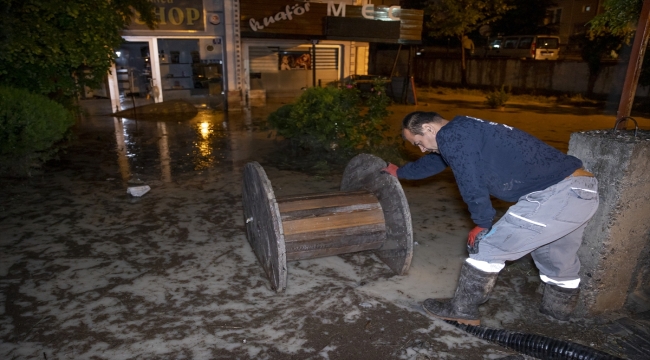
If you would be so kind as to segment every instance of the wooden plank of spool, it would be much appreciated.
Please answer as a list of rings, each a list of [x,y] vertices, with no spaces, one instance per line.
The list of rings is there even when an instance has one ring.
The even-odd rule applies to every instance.
[[[398,179],[380,170],[387,166],[385,161],[375,156],[368,154],[361,154],[356,156],[348,163],[344,172],[341,184],[340,191],[354,191],[365,190],[376,196],[380,203],[384,214],[386,229],[386,240],[380,249],[375,250],[375,254],[397,274],[402,275],[407,274],[412,259],[413,249],[413,236],[410,210],[404,193]]]
[[[245,220],[249,242],[258,259],[271,283],[272,288],[278,292],[286,289],[286,276],[287,272],[285,247],[280,213],[271,184],[265,172],[259,163],[253,162],[245,165],[243,175],[243,183],[242,194]]]
[[[376,197],[365,191],[355,192],[306,195],[277,199],[281,215],[288,261],[335,255],[379,248],[385,239],[385,225],[381,207]]]
[[[371,155],[363,154],[352,159],[346,168],[341,187],[344,192],[293,196],[276,199],[269,181],[262,167],[256,162],[245,164],[243,180],[243,199],[248,239],[253,250],[271,282],[272,288],[278,292],[286,289],[286,261],[299,260],[367,250],[375,250],[380,259],[398,274],[403,275],[408,270],[412,256],[412,234],[410,214],[401,186],[391,175],[379,173],[386,165],[382,160]]]

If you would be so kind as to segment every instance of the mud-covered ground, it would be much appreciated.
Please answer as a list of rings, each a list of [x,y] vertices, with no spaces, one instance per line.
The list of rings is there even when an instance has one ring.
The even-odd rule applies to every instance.
[[[472,225],[450,171],[420,182],[402,182],[412,215],[415,246],[411,269],[407,275],[397,276],[372,253],[357,253],[288,263],[287,290],[275,294],[246,239],[241,197],[241,169],[249,160],[262,163],[277,196],[338,191],[341,174],[317,175],[278,169],[270,157],[276,145],[263,128],[265,115],[280,103],[232,115],[204,110],[190,120],[138,121],[101,116],[103,103],[87,102],[92,114],[79,121],[76,127],[77,138],[62,156],[29,179],[0,178],[0,359],[151,359],[155,358],[222,359],[474,359],[527,358],[513,351],[473,336],[442,321],[425,316],[419,306],[426,297],[450,296],[455,288],[459,269],[466,256],[464,238]],[[645,359],[626,344],[634,335],[621,329],[620,323],[630,321],[648,328],[648,316],[623,312],[560,324],[539,314],[538,275],[528,257],[506,266],[488,303],[481,307],[483,325],[493,328],[533,333],[578,343],[631,359]],[[461,113],[519,126],[566,152],[570,132],[613,127],[613,117],[595,109],[566,108],[542,104],[514,103],[503,112],[486,109],[480,97],[457,97],[422,91],[419,106],[394,105],[391,121],[397,125],[405,113],[418,109],[437,111],[449,118]],[[147,184],[152,189],[140,198],[126,194],[127,187]],[[497,211],[502,214],[509,204],[496,202]]]

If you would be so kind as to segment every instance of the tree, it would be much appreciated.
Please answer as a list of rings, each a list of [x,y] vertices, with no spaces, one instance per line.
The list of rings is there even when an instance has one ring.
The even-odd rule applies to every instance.
[[[102,82],[115,57],[114,51],[122,42],[121,31],[130,24],[134,16],[134,10],[140,13],[142,19],[151,29],[155,24],[154,4],[146,0],[71,0],[63,1],[41,0],[0,0],[0,84],[26,89],[34,93],[43,94],[66,105],[80,92],[82,83],[94,87]]]
[[[462,48],[462,37],[484,25],[489,24],[497,20],[507,11],[513,7],[509,5],[507,0],[429,0],[427,8],[425,10],[429,19],[426,23],[429,35],[434,37],[443,36],[456,36],[461,42],[461,83],[465,86],[467,82],[466,73],[466,58],[465,53]]]
[[[636,24],[639,18],[643,4],[643,0],[606,0],[603,5],[605,10],[600,14],[590,21],[590,38],[609,35],[619,37],[629,44],[636,30]],[[642,67],[638,83],[643,86],[650,86],[650,61],[644,61]]]
[[[588,96],[593,94],[593,89],[598,76],[600,74],[602,67],[602,58],[610,54],[619,50],[624,43],[624,39],[622,35],[615,35],[608,33],[602,33],[597,35],[591,34],[584,34],[576,35],[572,41],[576,41],[580,47],[582,59],[587,63],[589,70],[589,75],[587,91]]]
[[[512,9],[504,13],[502,17],[491,25],[491,33],[494,35],[498,34],[511,35],[548,34],[553,34],[557,32],[557,26],[545,23],[547,9],[557,5],[554,0],[539,0],[535,1],[525,0],[509,0],[508,2]]]
[[[594,35],[600,35],[606,33],[617,36],[622,36],[629,39],[635,31],[635,25],[638,20],[641,10],[643,4],[643,0],[606,0],[603,4],[603,12],[589,22],[590,28],[590,32]]]

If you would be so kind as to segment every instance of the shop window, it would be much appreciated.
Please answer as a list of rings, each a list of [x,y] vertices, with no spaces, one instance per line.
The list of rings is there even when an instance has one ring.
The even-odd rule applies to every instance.
[[[336,47],[316,47],[316,58],[314,62],[312,58],[312,50],[311,46],[286,48],[274,47],[249,47],[250,73],[273,72],[288,70],[311,70],[314,63],[317,70],[339,70],[339,49]]]
[[[220,40],[216,39],[158,39],[160,71],[161,76],[160,85],[165,100],[182,98],[187,100],[194,99],[197,104],[205,105],[210,97],[221,96],[223,91],[222,75],[223,71],[221,58],[222,54]]]
[[[310,51],[302,50],[304,51],[284,51],[278,54],[279,62],[279,71],[290,70],[312,70],[312,55]]]
[[[315,61],[310,62],[315,65],[316,70],[339,70],[339,47],[331,47],[317,46],[315,50],[316,52],[316,56]],[[281,50],[281,52],[290,53],[296,53],[300,54],[307,53],[311,55],[312,51],[312,46],[301,46],[299,47],[289,48]]]

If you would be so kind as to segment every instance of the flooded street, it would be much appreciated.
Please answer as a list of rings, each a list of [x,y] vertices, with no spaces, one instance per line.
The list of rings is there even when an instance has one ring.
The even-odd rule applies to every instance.
[[[429,180],[402,182],[413,218],[414,254],[409,274],[398,277],[371,252],[289,262],[286,292],[275,293],[247,241],[241,201],[242,167],[249,161],[261,162],[277,196],[338,191],[342,174],[316,175],[277,169],[270,158],[278,146],[265,128],[266,115],[283,102],[232,114],[202,109],[196,116],[152,121],[109,117],[105,102],[93,100],[83,104],[90,113],[76,124],[76,138],[59,160],[48,163],[39,174],[27,179],[0,178],[3,190],[0,203],[0,357],[4,359],[438,359],[523,359],[514,351],[480,339],[439,320],[429,319],[419,307],[426,297],[452,296],[466,251],[464,238],[473,225],[449,170]],[[537,311],[542,296],[535,292],[540,280],[528,257],[506,266],[490,299],[481,309],[484,326],[541,334],[575,342],[632,359],[642,359],[622,345],[626,335],[612,330],[625,313],[561,323],[549,320]],[[550,105],[514,103],[503,111],[487,109],[480,97],[443,95],[424,91],[419,105],[394,105],[390,122],[396,130],[403,116],[413,110],[436,111],[451,119],[457,113],[515,125],[566,152],[571,132],[613,127],[614,117],[596,109],[564,108]],[[152,189],[140,198],[127,194],[128,186],[147,185]],[[499,216],[509,204],[495,203]],[[650,129],[650,122],[641,116],[643,128]]]

